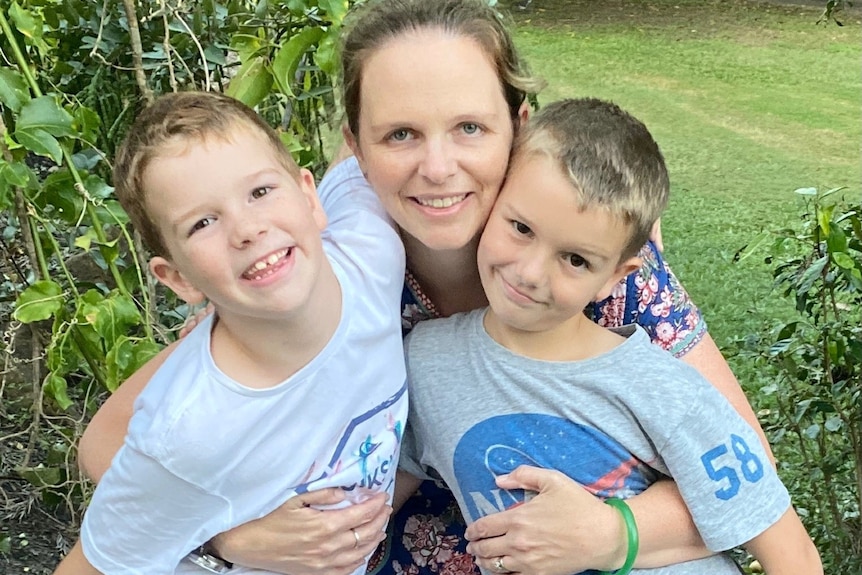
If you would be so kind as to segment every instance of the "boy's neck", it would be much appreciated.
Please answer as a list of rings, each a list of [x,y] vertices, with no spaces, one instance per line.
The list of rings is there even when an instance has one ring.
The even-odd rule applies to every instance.
[[[583,361],[599,356],[610,351],[621,344],[625,338],[593,322],[585,314],[579,314],[551,330],[532,332],[518,330],[502,322],[490,306],[484,315],[483,324],[486,331],[493,340],[513,353],[532,359],[543,361]]]
[[[455,250],[432,250],[408,234],[402,232],[407,260],[407,267],[419,284],[423,292],[431,301],[441,316],[446,317],[456,313],[470,311],[487,305],[487,299],[481,285],[476,256],[479,239],[478,235],[465,247]]]
[[[316,286],[310,293],[309,300],[288,319],[271,320],[218,313],[212,335],[211,351],[213,360],[222,372],[244,386],[261,389],[275,386],[289,378],[316,357],[330,341],[339,325],[342,315],[342,298],[341,287],[328,260],[324,258]]]

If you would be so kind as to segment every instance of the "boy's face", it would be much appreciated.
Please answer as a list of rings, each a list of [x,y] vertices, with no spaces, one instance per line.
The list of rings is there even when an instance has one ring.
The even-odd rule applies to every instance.
[[[577,203],[577,193],[567,176],[562,173],[557,163],[543,154],[529,154],[514,159],[507,179],[486,226],[478,250],[478,265],[483,286],[494,314],[501,324],[517,331],[543,332],[556,330],[574,318],[581,319],[583,310],[590,302],[604,299],[620,279],[640,266],[637,257],[620,262],[620,256],[629,238],[630,230],[626,224],[602,208],[581,209]]]
[[[147,192],[147,207],[164,237],[171,258],[156,257],[149,262],[153,273],[187,302],[196,303],[207,297],[223,317],[229,314],[272,320],[286,318],[306,302],[315,289],[324,256],[320,234],[327,223],[316,195],[313,178],[306,169],[298,179],[290,175],[278,160],[264,136],[251,127],[236,127],[228,140],[213,137],[201,142],[175,142],[164,156],[154,158],[144,174],[143,184]]]

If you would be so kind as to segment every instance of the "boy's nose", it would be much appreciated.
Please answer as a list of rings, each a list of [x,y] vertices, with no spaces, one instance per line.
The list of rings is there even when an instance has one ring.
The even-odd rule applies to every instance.
[[[266,223],[259,218],[249,217],[236,220],[234,227],[233,234],[233,242],[235,247],[239,248],[243,248],[254,243],[266,234],[267,227]]]
[[[433,183],[438,184],[444,183],[447,179],[455,174],[457,170],[457,161],[454,155],[453,144],[444,138],[429,139],[424,149],[424,155],[419,164],[419,174]]]
[[[535,288],[539,287],[544,283],[545,273],[545,261],[541,254],[537,253],[537,250],[525,250],[521,255],[516,268],[518,281],[522,287]]]

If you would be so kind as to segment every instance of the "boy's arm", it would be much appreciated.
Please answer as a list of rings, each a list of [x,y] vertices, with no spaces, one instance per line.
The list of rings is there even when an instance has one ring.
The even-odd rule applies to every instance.
[[[823,575],[823,568],[819,554],[792,506],[791,506],[778,521],[745,545],[746,549],[759,560],[768,575]]]
[[[78,540],[70,551],[54,571],[54,575],[102,575],[102,573],[93,567],[86,558],[82,549],[80,540]]]
[[[402,506],[416,491],[422,483],[421,479],[406,471],[400,469],[397,471],[393,499],[393,512],[398,512]]]

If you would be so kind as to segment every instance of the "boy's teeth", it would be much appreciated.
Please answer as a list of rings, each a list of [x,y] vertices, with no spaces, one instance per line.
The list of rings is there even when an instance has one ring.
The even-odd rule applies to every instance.
[[[467,195],[458,195],[460,196],[455,196],[443,198],[437,198],[427,199],[417,198],[418,203],[424,206],[438,208],[444,208],[449,207],[464,200]]]
[[[252,265],[246,273],[253,273],[261,271],[275,264],[290,251],[288,250],[281,250],[281,251],[274,253]]]

